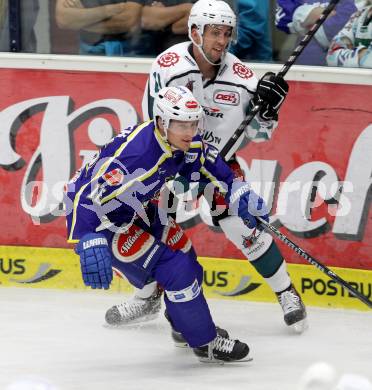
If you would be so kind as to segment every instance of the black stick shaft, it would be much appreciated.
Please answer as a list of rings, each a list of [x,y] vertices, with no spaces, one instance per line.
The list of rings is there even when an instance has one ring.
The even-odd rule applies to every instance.
[[[341,0],[331,0],[320,16],[309,31],[307,33],[301,40],[279,72],[278,71],[278,76],[284,77],[312,38],[328,16],[333,10],[337,4]],[[261,105],[259,104],[253,107],[253,108],[247,116],[239,126],[233,135],[226,144],[221,151],[220,154],[223,159],[229,152],[243,133],[245,129],[252,120],[261,109]]]
[[[318,269],[347,290],[354,296],[364,303],[370,308],[372,308],[372,302],[365,296],[358,291],[352,286],[347,282],[337,275],[331,270],[327,267],[311,256],[292,241],[277,229],[273,226],[264,220],[260,217],[256,217],[260,222],[261,226],[272,233],[277,237],[284,243],[294,251]]]

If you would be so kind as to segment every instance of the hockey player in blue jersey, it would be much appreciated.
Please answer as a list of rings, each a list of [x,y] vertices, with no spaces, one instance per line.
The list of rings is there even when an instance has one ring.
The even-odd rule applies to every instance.
[[[215,148],[205,146],[198,132],[198,123],[202,116],[202,108],[188,89],[184,87],[166,87],[159,91],[154,103],[154,119],[124,131],[107,144],[89,164],[76,174],[66,188],[66,205],[68,241],[77,244],[75,250],[80,257],[81,270],[84,283],[93,288],[109,288],[113,275],[113,269],[124,276],[137,288],[141,288],[151,280],[155,280],[164,288],[167,317],[176,331],[180,333],[200,359],[233,361],[245,359],[249,351],[247,344],[229,338],[227,332],[217,332],[201,287],[203,271],[190,242],[181,229],[163,208],[162,190],[168,180],[178,174],[188,183],[196,182],[206,187],[218,188],[224,195],[229,212],[240,217],[253,229],[257,224],[256,215],[268,220],[267,211],[262,199],[251,190],[248,183],[234,180],[234,173],[215,152]]]
[[[193,94],[204,109],[203,138],[204,142],[219,151],[223,150],[252,107],[259,101],[264,102],[262,109],[245,129],[245,133],[223,158],[235,173],[236,178],[244,179],[245,174],[235,153],[244,139],[253,142],[262,142],[270,140],[277,124],[278,112],[286,97],[288,86],[282,77],[269,73],[258,80],[253,71],[227,50],[235,35],[236,19],[235,13],[226,2],[214,0],[199,0],[193,5],[188,21],[190,41],[184,42],[171,47],[157,57],[152,64],[142,106],[145,117],[153,119],[153,102],[159,89],[163,86],[185,86],[192,90]],[[286,262],[270,233],[249,228],[236,216],[221,214],[213,216],[213,223],[221,232],[241,253],[263,278],[277,298],[282,309],[284,322],[296,332],[303,332],[307,326],[306,308],[287,271]],[[133,297],[108,309],[105,317],[107,323],[114,326],[153,319],[161,311],[161,293],[154,281],[140,290],[136,290]],[[214,199],[209,204],[212,210],[220,203],[220,196],[216,190]]]

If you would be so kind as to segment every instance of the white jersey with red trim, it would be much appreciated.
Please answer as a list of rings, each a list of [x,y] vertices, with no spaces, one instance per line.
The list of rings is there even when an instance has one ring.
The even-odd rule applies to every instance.
[[[256,89],[258,80],[254,73],[233,54],[227,52],[214,79],[203,79],[201,72],[192,54],[192,42],[184,42],[171,47],[158,56],[152,65],[142,104],[144,119],[152,118],[152,108],[154,99],[158,91],[165,86],[185,86],[191,90],[204,109],[205,115],[203,140],[209,144],[221,150],[244,119],[248,110],[248,104]],[[270,139],[276,125],[276,121],[263,121],[257,115],[246,130],[246,135],[253,141],[258,142]],[[241,143],[244,134],[234,148],[226,157],[228,159],[236,150]]]

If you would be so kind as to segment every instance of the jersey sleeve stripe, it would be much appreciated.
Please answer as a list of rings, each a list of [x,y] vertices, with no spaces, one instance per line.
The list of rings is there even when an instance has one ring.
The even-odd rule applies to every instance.
[[[202,142],[198,141],[193,141],[195,142],[191,142],[190,145],[190,149],[195,148],[200,148],[201,150],[202,146]]]
[[[204,166],[200,168],[200,172],[216,187],[218,188],[221,193],[225,193],[226,191],[226,189],[217,178],[213,175],[212,175]]]

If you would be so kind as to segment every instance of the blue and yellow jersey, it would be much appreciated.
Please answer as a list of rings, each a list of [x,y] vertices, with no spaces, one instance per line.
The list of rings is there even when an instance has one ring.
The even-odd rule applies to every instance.
[[[103,147],[93,160],[75,174],[74,178],[68,183],[65,200],[66,206],[68,237],[68,242],[76,242],[84,235],[114,225],[118,227],[133,220],[137,216],[145,217],[147,203],[158,195],[166,182],[178,174],[188,182],[211,183],[225,192],[233,180],[233,174],[230,169],[219,156],[217,150],[211,147],[205,147],[200,136],[196,135],[193,139],[190,149],[186,152],[172,150],[169,144],[164,140],[152,120],[130,129],[124,131]]]

